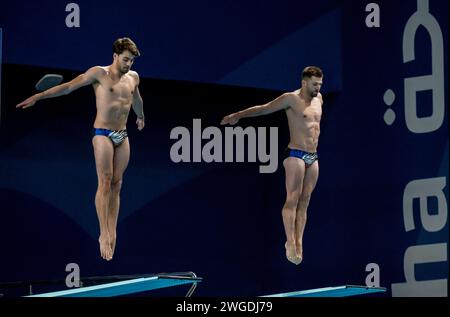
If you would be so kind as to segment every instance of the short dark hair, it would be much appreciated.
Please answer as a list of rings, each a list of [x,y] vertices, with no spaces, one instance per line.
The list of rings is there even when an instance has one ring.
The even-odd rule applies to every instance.
[[[130,51],[133,55],[137,57],[141,55],[136,45],[130,38],[126,37],[122,38],[118,38],[113,44],[113,53],[115,53],[119,55],[125,51],[126,50]]]
[[[320,78],[321,78],[323,77],[323,73],[321,69],[319,67],[313,66],[309,66],[305,68],[302,73],[302,79],[309,78],[310,78],[313,76]]]

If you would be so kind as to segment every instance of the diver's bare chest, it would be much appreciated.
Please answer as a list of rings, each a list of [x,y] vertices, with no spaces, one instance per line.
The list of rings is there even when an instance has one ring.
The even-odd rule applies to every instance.
[[[307,105],[303,103],[298,103],[298,104],[292,107],[292,110],[291,114],[296,121],[320,121],[322,112],[321,105],[316,103],[314,103]]]
[[[128,81],[123,82],[119,82],[105,81],[102,85],[101,89],[103,90],[103,95],[105,95],[110,98],[114,99],[115,98],[124,98],[128,99],[132,98],[132,97],[134,93],[134,87],[132,83]]]

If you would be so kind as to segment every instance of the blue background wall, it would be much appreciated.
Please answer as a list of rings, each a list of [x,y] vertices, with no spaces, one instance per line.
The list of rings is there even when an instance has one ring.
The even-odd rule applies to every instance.
[[[174,1],[165,3],[135,2],[129,8],[103,1],[93,2],[80,1],[81,28],[65,27],[65,2],[43,1],[39,5],[20,1],[0,4],[0,26],[3,30],[2,145],[0,152],[0,281],[64,278],[66,263],[77,262],[84,276],[182,271],[192,270],[206,279],[195,294],[207,296],[250,296],[343,284],[365,284],[367,263],[377,263],[380,267],[381,285],[388,287],[388,295],[418,295],[416,285],[410,283],[403,292],[390,286],[410,280],[407,251],[423,245],[433,252],[420,251],[415,261],[431,263],[415,265],[415,279],[432,295],[446,294],[448,273],[448,1],[429,0],[429,10],[440,27],[433,32],[434,43],[444,42],[433,58],[445,76],[434,89],[444,95],[443,105],[426,90],[417,94],[417,118],[432,117],[438,124],[427,133],[414,133],[406,114],[413,104],[405,101],[405,79],[432,73],[432,52],[429,32],[422,26],[415,32],[414,60],[404,64],[403,41],[405,25],[417,9],[417,1],[378,1],[381,11],[381,28],[369,28],[365,25],[367,1],[320,1],[312,3],[300,1],[262,2],[197,1],[188,3]],[[241,126],[279,127],[280,168],[273,174],[259,174],[256,163],[173,163],[169,158],[171,128],[185,126],[192,131],[192,118],[202,118],[202,127],[217,126],[224,115],[251,105],[265,103],[285,91],[298,88],[301,68],[313,64],[321,66],[325,73],[323,90],[325,102],[320,143],[320,179],[311,201],[305,236],[304,262],[299,266],[291,265],[284,257],[284,234],[280,213],[285,196],[281,153],[289,140],[284,113],[243,120]],[[143,79],[140,88],[148,118],[147,127],[140,133],[134,127],[134,114],[130,115],[131,162],[125,176],[115,260],[106,264],[98,255],[97,220],[93,203],[96,181],[90,133],[95,113],[94,95],[91,89],[85,88],[67,96],[45,101],[26,111],[15,111],[13,106],[33,93],[34,83],[46,72],[59,72],[68,80],[93,65],[107,65],[111,60],[111,44],[118,36],[131,36],[143,53],[134,66]],[[404,204],[405,190],[411,181],[444,178],[444,200],[437,194],[421,201],[413,199],[414,230],[405,231],[408,212]],[[387,110],[395,111],[395,119],[391,125],[385,118]],[[437,223],[431,230],[425,224],[430,218]],[[440,280],[437,287],[425,288],[433,280]],[[442,123],[437,112],[443,108],[444,113]],[[388,101],[388,88],[396,97]]]

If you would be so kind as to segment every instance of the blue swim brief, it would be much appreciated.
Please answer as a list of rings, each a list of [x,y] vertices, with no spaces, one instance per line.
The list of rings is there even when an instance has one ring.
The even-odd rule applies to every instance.
[[[124,142],[128,135],[127,136],[127,131],[126,129],[122,130],[112,130],[100,128],[94,128],[93,131],[93,135],[102,135],[107,137],[112,141],[113,145],[117,147],[118,146]]]
[[[317,159],[318,161],[318,154],[317,152],[313,153],[307,152],[300,150],[296,149],[286,148],[285,153],[286,158],[289,157],[296,157],[303,160],[307,166],[309,166],[313,164]]]

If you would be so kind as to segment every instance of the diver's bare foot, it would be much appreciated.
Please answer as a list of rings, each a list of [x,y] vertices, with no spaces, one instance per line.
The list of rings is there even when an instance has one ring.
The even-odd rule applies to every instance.
[[[109,236],[104,236],[100,235],[99,240],[101,257],[106,260],[108,261],[112,259],[112,250],[111,248]]]
[[[295,264],[298,265],[301,261],[301,259],[299,259],[296,252],[296,248],[294,243],[290,243],[286,242],[285,245],[286,253],[286,257],[290,262]]]
[[[113,256],[115,251],[116,243],[116,235],[110,235],[110,244],[112,252],[111,255],[111,259]]]
[[[296,252],[297,258],[299,262],[297,263],[300,264],[302,262],[303,258],[303,254],[302,243],[300,241],[296,241]]]

